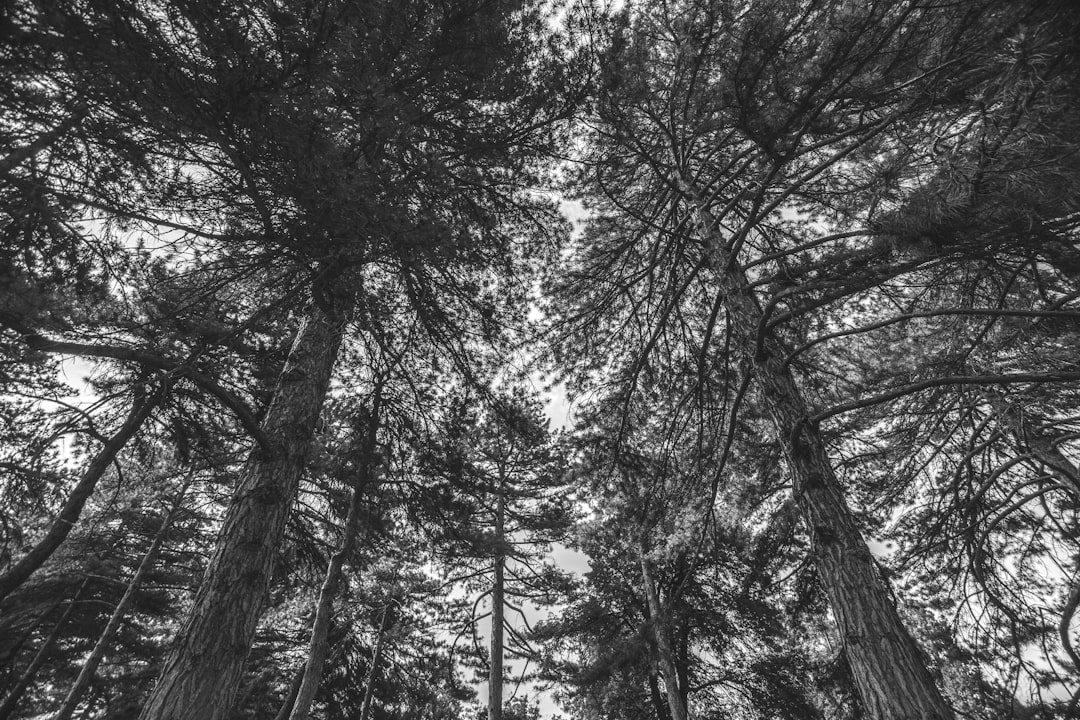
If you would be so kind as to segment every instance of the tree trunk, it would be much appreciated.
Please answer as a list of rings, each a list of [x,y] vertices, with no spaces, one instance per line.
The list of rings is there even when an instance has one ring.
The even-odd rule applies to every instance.
[[[317,303],[310,303],[277,384],[262,427],[273,452],[251,451],[240,475],[202,583],[155,686],[140,716],[144,720],[221,720],[229,715],[262,611],[287,518],[310,455],[310,448],[343,334],[344,319],[327,315]]]
[[[289,720],[307,720],[312,702],[320,684],[327,651],[327,643],[332,613],[333,601],[337,594],[343,565],[348,556],[352,554],[359,526],[362,493],[374,479],[382,386],[380,382],[376,387],[371,413],[363,442],[362,471],[355,481],[339,550],[331,557],[320,593],[310,638],[309,653],[302,681],[289,716]]]
[[[669,629],[666,623],[644,544],[640,549],[640,562],[643,582],[645,590],[649,615],[649,623],[652,628],[657,650],[659,670],[665,686],[665,693],[672,720],[687,720],[687,708],[683,701],[684,695],[680,687],[674,653],[670,640]]]
[[[120,625],[133,597],[141,585],[143,579],[154,563],[175,515],[182,505],[184,497],[191,481],[190,477],[180,490],[177,497],[137,568],[92,651],[85,661],[62,706],[52,720],[69,720],[78,704],[83,693],[93,679],[97,669]]]
[[[830,603],[866,715],[875,720],[952,720],[954,713],[937,688],[918,647],[906,629],[878,573],[875,562],[853,518],[817,427],[809,423],[805,399],[784,362],[785,351],[766,321],[744,273],[725,249],[725,239],[719,236],[709,211],[693,186],[679,178],[680,190],[693,202],[693,220],[701,234],[718,278],[733,335],[745,360],[751,364],[756,383],[782,443],[793,478],[793,493],[811,540],[815,566]]]
[[[24,582],[51,557],[64,541],[78,520],[85,505],[97,484],[121,451],[137,432],[159,402],[159,397],[146,398],[140,390],[122,426],[94,457],[67,499],[47,533],[36,545],[0,578],[0,602]]]
[[[74,597],[69,601],[67,607],[19,679],[11,689],[0,706],[0,720],[8,720],[11,716],[22,696],[29,687],[52,647],[58,638],[63,627],[74,608],[78,600],[89,583],[89,579],[85,579]]]
[[[503,699],[504,651],[504,624],[505,556],[503,549],[505,526],[505,494],[501,477],[495,517],[495,536],[498,548],[493,561],[494,579],[492,590],[491,636],[488,711],[488,720],[502,720]]]
[[[680,693],[680,700],[683,708],[689,708],[689,701],[690,681],[689,672],[690,668],[689,623],[683,621],[678,628],[677,639],[676,667]]]
[[[290,684],[289,689],[284,702],[275,717],[275,720],[288,720],[290,714],[295,703],[306,669],[306,664],[296,671]]]
[[[365,691],[360,714],[358,720],[367,720],[373,697],[374,680],[380,658],[384,640],[384,636],[388,628],[388,622],[390,618],[391,603],[389,601],[384,607],[380,620],[380,624],[375,647],[372,654],[372,659],[365,680]]]
[[[659,688],[657,673],[651,662],[648,669],[648,681],[650,694],[650,698],[652,702],[656,720],[671,720],[670,710],[665,703]]]

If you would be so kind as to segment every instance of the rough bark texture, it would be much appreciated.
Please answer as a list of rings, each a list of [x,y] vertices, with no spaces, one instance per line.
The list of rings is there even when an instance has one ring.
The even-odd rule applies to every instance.
[[[338,551],[331,557],[320,592],[309,644],[309,653],[302,680],[289,716],[289,720],[308,720],[311,706],[321,681],[327,652],[327,641],[332,617],[333,601],[338,592],[343,564],[354,549],[359,526],[362,492],[372,481],[374,473],[381,395],[381,384],[376,391],[369,423],[363,439],[363,463],[361,476],[356,478],[342,535],[342,542]]]
[[[500,482],[500,490],[497,500],[495,523],[495,535],[500,547],[493,560],[494,578],[492,593],[491,634],[491,649],[489,683],[488,712],[489,720],[501,720],[503,704],[504,638],[504,609],[505,557],[500,546],[505,540],[505,496]]]
[[[207,569],[194,602],[140,717],[144,720],[219,720],[228,717],[263,607],[288,514],[296,495],[301,475],[308,461],[315,427],[321,411],[342,337],[344,321],[311,303],[295,339],[262,426],[273,451],[255,450],[250,454],[242,470]]]
[[[729,256],[706,207],[692,186],[680,181],[682,191],[694,205],[694,223],[705,241],[732,326],[732,333],[746,361],[752,366],[754,379],[782,443],[793,478],[793,493],[811,540],[815,566],[830,603],[853,676],[867,716],[876,720],[951,720],[955,714],[938,689],[913,638],[909,635],[878,573],[873,557],[853,518],[817,428],[808,422],[809,414],[802,393],[784,362],[785,351],[773,332],[769,330],[743,270]]]
[[[665,693],[672,720],[687,720],[687,708],[684,701],[685,695],[680,686],[678,673],[668,628],[665,622],[655,582],[644,547],[639,556],[649,615],[649,619],[657,649],[659,671],[665,686]]]
[[[122,426],[94,457],[74,488],[47,533],[36,545],[0,578],[0,602],[14,591],[48,560],[64,541],[78,520],[85,505],[99,481],[125,446],[138,431],[158,403],[158,398],[147,398],[140,395],[133,404]]]
[[[146,574],[153,565],[170,526],[177,511],[181,506],[188,487],[186,482],[146,552],[94,647],[81,668],[78,676],[69,691],[60,710],[54,715],[53,720],[70,720],[83,693],[93,679],[99,665],[114,637],[133,598]]]

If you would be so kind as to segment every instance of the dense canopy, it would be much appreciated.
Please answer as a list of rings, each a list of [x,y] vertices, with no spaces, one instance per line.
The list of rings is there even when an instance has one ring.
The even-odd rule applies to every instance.
[[[554,717],[582,720],[1080,718],[1080,15],[1067,0],[629,0],[622,2],[496,0],[12,0],[0,7],[0,718],[496,720]]]

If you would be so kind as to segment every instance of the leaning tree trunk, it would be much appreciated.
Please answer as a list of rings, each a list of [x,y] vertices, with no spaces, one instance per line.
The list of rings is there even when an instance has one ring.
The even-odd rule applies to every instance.
[[[388,630],[391,617],[391,603],[384,605],[380,619],[379,628],[369,667],[365,676],[364,693],[361,710],[357,720],[367,720],[373,700],[375,677],[381,657],[385,635]]]
[[[308,720],[310,709],[322,678],[323,668],[327,652],[327,644],[334,600],[337,594],[344,562],[352,554],[359,528],[362,494],[374,479],[382,386],[381,381],[376,386],[371,412],[363,440],[361,473],[355,480],[342,536],[341,546],[330,559],[321,589],[311,632],[308,658],[299,689],[293,702],[289,720]]]
[[[8,720],[11,716],[23,695],[32,683],[35,676],[47,658],[50,651],[58,639],[63,628],[76,605],[89,583],[88,577],[80,586],[74,597],[68,601],[67,607],[52,629],[31,661],[18,680],[10,690],[0,705],[0,720]]]
[[[761,396],[775,426],[793,477],[793,494],[811,541],[814,564],[829,601],[864,710],[872,720],[951,720],[955,715],[936,685],[919,648],[903,624],[895,606],[880,577],[875,562],[850,511],[817,427],[811,422],[803,395],[786,365],[784,348],[769,328],[745,274],[725,249],[725,239],[719,236],[712,216],[696,188],[679,178],[680,189],[693,205],[693,220],[704,241],[717,276],[734,337],[745,360],[749,362]]]
[[[0,577],[0,602],[16,589],[47,561],[65,540],[78,520],[87,501],[92,494],[98,482],[112,464],[118,455],[146,421],[160,400],[160,396],[146,397],[140,388],[123,424],[94,457],[73,489],[45,536],[24,556]]]
[[[125,591],[90,654],[85,661],[75,681],[67,694],[60,710],[53,716],[52,720],[70,720],[83,693],[90,684],[124,617],[131,602],[142,583],[143,579],[154,563],[174,518],[182,506],[183,500],[191,481],[190,476],[180,490],[172,506],[129,582]]]
[[[275,716],[274,720],[288,720],[293,707],[306,671],[306,662],[305,665],[300,667],[294,674],[284,701],[278,712]]]
[[[308,462],[315,429],[327,391],[343,333],[344,319],[328,315],[317,303],[310,303],[278,380],[262,428],[270,448],[252,450],[242,470],[210,560],[192,606],[163,667],[162,673],[140,716],[142,720],[221,720],[229,715],[262,611],[289,511],[293,503],[302,473]]]
[[[646,549],[643,543],[640,549],[640,565],[647,603],[650,624],[657,650],[659,672],[664,682],[667,701],[672,720],[687,720],[688,714],[687,707],[684,700],[686,696],[681,687],[668,627],[665,621],[656,585],[647,556]]]

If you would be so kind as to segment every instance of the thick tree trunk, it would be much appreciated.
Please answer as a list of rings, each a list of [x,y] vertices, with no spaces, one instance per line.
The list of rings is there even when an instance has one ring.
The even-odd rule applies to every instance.
[[[327,641],[332,615],[333,601],[338,592],[343,564],[353,551],[359,527],[362,494],[374,478],[381,397],[381,383],[376,389],[369,421],[363,441],[362,471],[355,481],[339,550],[331,557],[321,589],[311,633],[308,658],[302,681],[289,716],[289,720],[308,720],[311,705],[320,684],[327,651]]]
[[[793,478],[793,493],[809,535],[816,569],[829,600],[864,709],[872,720],[952,720],[954,713],[936,686],[917,644],[907,631],[879,575],[874,559],[854,520],[817,428],[807,421],[809,414],[802,394],[784,361],[786,352],[771,330],[742,270],[725,251],[725,241],[715,229],[712,217],[694,187],[680,180],[681,189],[694,205],[694,221],[706,244],[730,320],[732,333],[749,365],[783,446]]]
[[[310,448],[343,334],[344,319],[329,316],[317,303],[310,303],[278,382],[262,428],[273,451],[253,450],[244,465],[203,580],[156,685],[141,714],[142,720],[220,720],[229,714],[262,611],[286,521],[310,455]]]
[[[190,482],[190,478],[183,486],[135,572],[94,647],[82,666],[80,672],[68,693],[60,710],[54,715],[53,720],[70,720],[83,693],[93,679],[99,665],[114,637],[133,598],[146,574],[156,561],[157,555],[174,518],[182,503]]]
[[[47,533],[36,545],[0,578],[0,602],[14,591],[48,560],[64,541],[78,520],[85,505],[99,481],[125,446],[138,431],[149,416],[159,401],[158,397],[146,398],[140,390],[121,428],[105,444],[94,457],[74,488]]]
[[[504,622],[505,556],[502,550],[505,528],[505,496],[501,479],[497,502],[495,522],[495,535],[499,548],[493,560],[494,578],[492,593],[491,638],[488,707],[488,720],[501,720],[503,705],[504,646]]]
[[[656,585],[647,556],[646,549],[643,544],[640,550],[640,562],[649,615],[649,621],[657,649],[659,671],[665,686],[665,693],[672,720],[687,720],[687,707],[684,703],[685,694],[681,688],[674,653],[670,639],[669,628],[665,620]]]
[[[88,579],[83,582],[73,598],[68,603],[67,607],[19,679],[11,689],[0,705],[0,720],[8,720],[11,716],[23,695],[30,686],[35,676],[47,657],[52,647],[59,637],[62,629],[86,587],[90,583]]]

